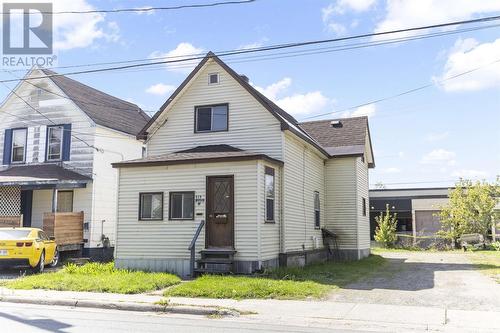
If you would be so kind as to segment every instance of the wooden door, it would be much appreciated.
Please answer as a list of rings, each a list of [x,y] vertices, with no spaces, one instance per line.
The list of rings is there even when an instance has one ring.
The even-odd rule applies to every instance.
[[[233,176],[209,176],[207,180],[206,207],[206,229],[206,248],[234,248],[234,180]]]

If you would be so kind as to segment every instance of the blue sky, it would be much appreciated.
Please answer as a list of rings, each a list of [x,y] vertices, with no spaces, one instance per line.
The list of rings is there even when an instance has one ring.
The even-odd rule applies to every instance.
[[[254,61],[246,61],[237,57],[224,59],[238,72],[246,74],[253,84],[300,120],[327,113],[323,118],[368,114],[377,167],[370,173],[370,184],[381,182],[391,187],[447,186],[460,176],[475,179],[494,179],[500,170],[500,63],[490,64],[500,58],[500,26],[488,29],[390,45],[288,58]],[[316,39],[323,39],[453,21],[500,14],[500,2],[487,0],[384,1],[380,0],[259,0],[250,4],[136,14],[59,15],[54,18],[56,51],[59,66],[188,54],[200,52],[226,50]],[[74,78],[109,93],[138,104],[146,110],[156,110],[189,72],[189,68],[175,68],[171,66],[149,70],[99,73],[74,76]],[[107,1],[76,0],[54,2],[54,10],[76,10],[173,5],[189,1]],[[339,110],[389,96],[478,67],[483,67],[477,71],[418,92],[345,112]],[[190,0],[189,3],[214,2],[210,0]],[[2,79],[12,78],[11,74],[0,73]],[[2,98],[8,91],[2,88]],[[63,73],[71,69],[59,69]]]

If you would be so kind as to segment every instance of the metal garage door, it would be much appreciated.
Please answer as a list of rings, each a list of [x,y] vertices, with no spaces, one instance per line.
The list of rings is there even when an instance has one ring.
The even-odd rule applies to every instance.
[[[440,211],[435,210],[431,211],[415,211],[416,226],[416,230],[417,234],[433,234],[440,230],[441,226],[440,221],[438,216],[434,215]]]

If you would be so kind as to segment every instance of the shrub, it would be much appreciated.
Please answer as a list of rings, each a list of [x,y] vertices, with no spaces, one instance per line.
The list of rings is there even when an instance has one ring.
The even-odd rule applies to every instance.
[[[377,224],[374,237],[376,241],[383,244],[383,246],[388,248],[393,247],[397,239],[396,231],[397,229],[397,221],[396,214],[391,214],[389,209],[389,205],[386,205],[386,213],[382,212],[379,216],[375,217],[375,220]]]
[[[500,241],[494,241],[496,242],[492,242],[490,245],[490,247],[491,249],[496,251],[500,251]]]

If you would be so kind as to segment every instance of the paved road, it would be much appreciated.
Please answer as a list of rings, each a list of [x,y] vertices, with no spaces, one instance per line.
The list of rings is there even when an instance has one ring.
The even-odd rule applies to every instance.
[[[500,311],[500,285],[488,277],[480,273],[470,262],[465,254],[448,252],[388,252],[383,254],[389,262],[382,272],[361,280],[333,293],[330,300],[341,302],[386,304],[401,305],[445,307],[449,309],[493,311]]]
[[[243,332],[288,332],[292,333],[327,332],[364,332],[349,330],[335,330],[316,327],[312,328],[288,325],[263,324],[249,321],[244,318],[219,319],[196,316],[177,316],[166,314],[141,313],[109,310],[85,309],[51,306],[43,306],[22,304],[0,303],[0,331],[21,333],[28,332],[116,332],[124,333],[133,332],[172,332],[181,333],[194,332],[198,333],[209,332]]]

